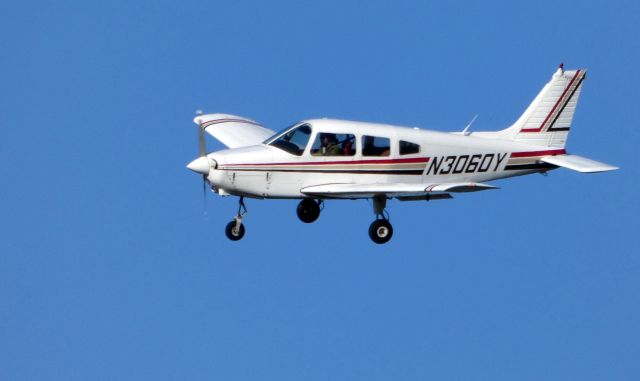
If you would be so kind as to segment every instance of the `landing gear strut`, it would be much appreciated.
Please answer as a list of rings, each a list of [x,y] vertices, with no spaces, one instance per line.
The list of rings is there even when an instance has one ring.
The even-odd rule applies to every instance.
[[[247,209],[243,201],[243,197],[240,197],[239,204],[238,212],[232,221],[228,223],[225,229],[225,233],[228,239],[235,241],[242,239],[245,233],[245,228],[242,223],[244,216],[247,212]]]
[[[389,221],[388,211],[386,212],[386,196],[379,196],[374,198],[373,199],[373,204],[374,212],[376,215],[376,220],[372,222],[369,228],[369,236],[374,243],[381,244],[387,243],[392,238],[393,232],[393,228]]]
[[[312,199],[303,199],[299,204],[297,208],[297,215],[300,220],[305,223],[311,223],[315,221],[319,217],[321,209],[322,201],[316,201]]]

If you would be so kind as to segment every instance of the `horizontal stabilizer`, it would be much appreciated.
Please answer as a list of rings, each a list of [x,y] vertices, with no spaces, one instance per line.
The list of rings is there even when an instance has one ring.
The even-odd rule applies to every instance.
[[[194,118],[194,122],[206,130],[205,131],[225,145],[230,148],[235,148],[260,144],[268,138],[275,134],[275,132],[262,126],[258,123],[249,119],[237,116],[225,114],[208,114],[204,115],[199,115]]]
[[[301,192],[306,195],[333,198],[369,198],[382,195],[390,198],[419,199],[424,199],[423,196],[435,194],[441,194],[453,192],[467,192],[491,189],[496,189],[496,187],[486,184],[466,182],[468,183],[416,184],[405,184],[401,183],[391,184],[330,184],[320,185],[303,188]]]
[[[610,171],[618,169],[620,168],[613,166],[586,158],[575,155],[567,155],[546,156],[539,159],[540,161],[554,165],[574,170],[579,172],[588,173]]]

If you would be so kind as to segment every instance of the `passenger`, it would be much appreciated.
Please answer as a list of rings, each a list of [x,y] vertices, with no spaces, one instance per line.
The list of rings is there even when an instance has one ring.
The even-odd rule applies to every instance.
[[[348,140],[342,143],[342,155],[345,156],[352,156],[353,154],[353,143],[349,140]]]

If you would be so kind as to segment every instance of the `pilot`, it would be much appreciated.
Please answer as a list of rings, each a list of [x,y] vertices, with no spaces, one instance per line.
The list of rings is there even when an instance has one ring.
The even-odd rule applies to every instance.
[[[342,155],[342,150],[340,149],[339,142],[335,134],[331,133],[322,133],[321,136],[321,154],[324,156],[338,156]]]

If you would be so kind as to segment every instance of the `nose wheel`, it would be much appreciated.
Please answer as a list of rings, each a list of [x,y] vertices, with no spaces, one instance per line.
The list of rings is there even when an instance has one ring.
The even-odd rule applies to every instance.
[[[368,233],[372,241],[377,244],[383,244],[388,242],[393,237],[393,228],[389,221],[388,214],[385,208],[386,206],[386,196],[380,196],[373,198],[373,208],[376,215],[376,220],[371,223]]]
[[[234,220],[228,223],[225,229],[225,233],[228,239],[235,241],[242,239],[245,233],[245,228],[241,221],[238,225],[238,223],[234,218]]]
[[[232,221],[227,224],[225,230],[225,234],[227,238],[233,241],[237,241],[243,238],[245,232],[245,228],[242,222],[244,217],[247,213],[247,209],[243,201],[243,197],[240,197],[239,204],[238,212]]]

